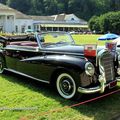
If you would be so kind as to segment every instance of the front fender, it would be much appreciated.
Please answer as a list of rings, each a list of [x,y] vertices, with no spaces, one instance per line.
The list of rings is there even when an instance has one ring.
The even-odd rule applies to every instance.
[[[28,62],[32,61],[33,62],[37,62],[52,66],[57,68],[58,67],[63,67],[68,69],[72,69],[76,71],[83,71],[85,68],[85,63],[87,62],[84,57],[81,57],[77,56],[79,57],[74,56],[64,55],[44,55],[46,56],[41,56],[29,58],[22,60],[20,61]]]
[[[55,55],[49,56],[51,55],[47,56],[45,60],[47,61],[45,62],[47,62],[54,65],[64,67],[69,69],[80,70],[81,71],[82,69],[82,71],[86,68],[84,67],[86,62],[85,59],[85,58],[78,57],[66,55]]]

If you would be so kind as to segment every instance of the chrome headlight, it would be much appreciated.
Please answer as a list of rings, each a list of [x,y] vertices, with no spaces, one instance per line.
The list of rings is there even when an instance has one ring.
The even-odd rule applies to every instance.
[[[92,76],[94,75],[95,71],[95,69],[92,63],[88,62],[85,64],[85,71],[87,75]]]

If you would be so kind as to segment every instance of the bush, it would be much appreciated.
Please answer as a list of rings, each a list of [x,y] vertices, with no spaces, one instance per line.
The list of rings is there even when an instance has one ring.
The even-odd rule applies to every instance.
[[[92,31],[94,31],[99,32],[100,30],[99,17],[97,16],[93,16],[89,21],[89,26]]]
[[[111,12],[104,14],[99,17],[92,17],[89,21],[89,26],[92,31],[93,29],[97,31],[99,30],[102,32],[100,33],[105,33],[109,31],[110,32],[120,34],[120,29],[119,31],[120,25],[120,11],[118,12]]]

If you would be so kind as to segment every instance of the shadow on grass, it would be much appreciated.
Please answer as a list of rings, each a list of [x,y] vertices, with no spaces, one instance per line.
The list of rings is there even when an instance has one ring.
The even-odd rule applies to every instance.
[[[71,108],[74,109],[82,114],[86,116],[94,119],[95,120],[118,120],[120,116],[120,98],[119,93],[112,95],[86,104],[79,106]],[[83,95],[82,99],[76,102],[75,101],[67,100],[64,99],[60,97],[55,89],[56,88],[54,88],[47,84],[42,83],[38,81],[33,80],[26,77],[21,76],[10,72],[4,72],[6,73],[2,75],[2,77],[11,82],[16,83],[20,85],[28,88],[33,91],[40,93],[41,93],[45,96],[57,100],[55,101],[59,101],[62,105],[64,108],[64,106],[68,106],[79,103],[80,102],[97,97],[101,95],[101,94]],[[105,94],[111,91],[118,89],[120,89],[119,85],[118,87],[108,91],[107,89],[105,93],[103,94]]]

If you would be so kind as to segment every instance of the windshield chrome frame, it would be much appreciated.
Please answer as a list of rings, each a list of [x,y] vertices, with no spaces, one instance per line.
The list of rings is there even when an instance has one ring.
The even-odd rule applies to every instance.
[[[69,35],[70,39],[71,39],[71,43],[75,44],[75,42],[72,37],[70,33],[66,32],[44,32],[42,33],[35,33],[35,35],[38,45],[40,49],[45,48],[43,47],[42,47],[40,34],[44,34],[55,33],[61,33]]]

